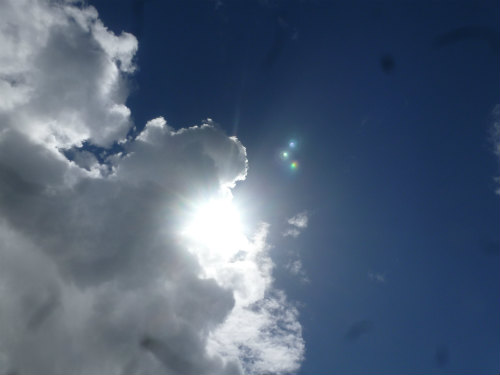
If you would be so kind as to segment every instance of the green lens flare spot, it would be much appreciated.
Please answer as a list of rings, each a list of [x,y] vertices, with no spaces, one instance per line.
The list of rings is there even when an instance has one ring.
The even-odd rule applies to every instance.
[[[283,151],[281,154],[281,157],[284,159],[288,159],[289,157],[289,153],[287,151]]]
[[[290,167],[292,170],[296,170],[298,167],[298,163],[297,161],[293,161],[290,165]]]

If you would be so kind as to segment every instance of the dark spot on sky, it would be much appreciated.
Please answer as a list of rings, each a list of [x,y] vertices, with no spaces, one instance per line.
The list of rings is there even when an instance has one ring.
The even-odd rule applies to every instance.
[[[3,81],[7,83],[12,87],[16,87],[22,85],[26,83],[26,79],[23,75],[19,74],[7,74],[3,73],[1,74],[0,75],[0,80]]]
[[[42,187],[24,180],[19,174],[10,168],[0,163],[0,188],[3,184],[6,189],[11,190],[17,194],[24,195],[33,195],[42,192]]]
[[[346,333],[344,337],[347,340],[357,340],[357,339],[373,330],[373,326],[374,326],[373,322],[368,320],[363,320],[354,323],[350,326]]]
[[[485,242],[481,244],[481,249],[484,254],[489,255],[497,256],[500,255],[500,243],[495,241],[491,241],[489,242]]]
[[[196,361],[192,358],[186,359],[180,352],[179,348],[176,348],[166,342],[148,335],[145,335],[138,345],[153,354],[158,360],[162,362],[168,367],[174,370],[174,372],[181,373],[200,373],[200,368],[196,365]]]
[[[385,54],[387,55],[382,56],[380,60],[381,67],[384,72],[388,74],[393,72],[395,68],[395,62],[393,56],[389,54]]]
[[[290,25],[290,22],[286,12],[280,11],[282,12],[277,12],[274,16],[274,36],[273,41],[270,47],[267,52],[262,65],[264,69],[268,69],[272,67],[276,62],[282,53],[286,45],[291,41],[297,38],[298,31]]]
[[[434,358],[436,365],[441,368],[446,366],[449,362],[449,349],[445,346],[441,346],[436,349],[436,350]]]
[[[29,329],[35,330],[44,323],[60,304],[59,294],[55,292],[51,292],[48,296],[40,305],[36,307],[31,315],[27,325]]]
[[[469,40],[476,40],[485,42],[494,52],[499,53],[500,37],[500,33],[499,33],[492,29],[487,27],[471,26],[463,26],[437,36],[434,41],[434,45],[439,48],[464,41]]]
[[[148,350],[149,350],[153,349],[156,343],[154,339],[148,336],[145,336],[140,342],[139,344],[141,348]]]
[[[139,40],[141,37],[143,32],[144,24],[144,11],[146,3],[152,0],[133,0],[131,6],[132,6],[133,26],[132,32]]]

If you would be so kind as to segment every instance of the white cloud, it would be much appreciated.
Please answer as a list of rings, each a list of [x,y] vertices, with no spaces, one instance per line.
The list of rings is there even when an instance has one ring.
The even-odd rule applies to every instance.
[[[2,2],[0,44],[2,48],[0,55],[0,88],[1,92],[0,107],[2,118],[0,129],[14,128],[35,143],[43,144],[53,149],[78,145],[87,138],[96,144],[106,146],[124,136],[130,127],[130,112],[124,104],[127,94],[127,89],[122,75],[133,71],[132,59],[137,49],[137,41],[131,34],[123,33],[117,36],[106,30],[97,16],[96,10],[91,7],[80,9],[67,3],[51,2],[47,5],[48,1],[20,0]]]
[[[287,220],[289,224],[302,229],[307,228],[308,224],[308,216],[306,211],[299,213]]]
[[[293,216],[286,221],[291,226],[283,232],[283,236],[286,237],[291,236],[289,237],[297,238],[305,228],[307,228],[309,219],[307,211],[303,211]]]
[[[296,260],[292,262],[291,262],[288,267],[291,273],[296,275],[300,273],[302,270],[302,263],[300,260]]]
[[[298,229],[294,228],[288,228],[283,232],[283,236],[286,237],[290,237],[297,238],[300,234],[301,233]]]
[[[272,284],[272,265],[266,241],[268,227],[263,224],[254,236],[246,237],[239,248],[231,248],[228,254],[207,253],[203,247],[180,236],[179,231],[197,201],[211,197],[231,199],[231,189],[237,181],[245,180],[247,168],[246,150],[236,138],[225,136],[209,119],[202,125],[174,131],[162,117],[149,121],[137,139],[123,139],[132,125],[125,102],[127,94],[124,75],[134,71],[133,57],[137,49],[137,40],[127,32],[117,36],[104,28],[94,8],[59,2],[27,0],[13,0],[0,3],[0,301],[0,373],[108,373],[112,374],[177,373],[277,373],[297,371],[305,351],[297,311]],[[71,162],[59,150],[87,142],[106,147],[119,140],[125,153],[108,157],[106,168],[88,151],[75,151]]]

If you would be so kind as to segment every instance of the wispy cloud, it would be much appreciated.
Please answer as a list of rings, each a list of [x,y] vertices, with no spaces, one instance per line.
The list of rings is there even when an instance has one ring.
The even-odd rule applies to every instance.
[[[368,277],[371,281],[379,283],[384,283],[386,282],[386,278],[385,274],[379,273],[374,273],[370,272],[369,274],[368,272]]]
[[[308,224],[308,215],[306,211],[299,213],[292,217],[287,220],[289,224],[302,229],[307,228]]]
[[[310,281],[303,267],[302,261],[300,259],[296,259],[288,262],[285,266],[286,269],[293,275],[299,278],[300,281],[304,283],[309,283]]]
[[[295,238],[299,236],[304,229],[308,227],[309,217],[307,211],[303,211],[293,216],[287,220],[289,226],[283,233],[284,238],[288,236]]]
[[[296,238],[300,235],[301,231],[295,228],[288,228],[283,232],[283,236],[286,237],[291,237]]]

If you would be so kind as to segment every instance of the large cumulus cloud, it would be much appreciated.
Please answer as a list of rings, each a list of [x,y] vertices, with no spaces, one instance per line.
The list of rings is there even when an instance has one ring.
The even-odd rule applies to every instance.
[[[130,34],[113,35],[100,21],[96,9],[69,2],[33,0],[7,0],[0,3],[0,296],[0,373],[128,373],[238,373],[289,372],[298,369],[305,350],[295,308],[288,303],[283,292],[273,289],[271,273],[273,265],[267,253],[266,225],[240,243],[242,248],[232,249],[231,256],[207,257],[199,245],[178,234],[195,201],[219,197],[230,200],[233,184],[245,178],[247,167],[246,150],[237,139],[228,137],[210,121],[198,126],[174,131],[162,117],[150,121],[136,138],[125,138],[132,125],[125,101],[127,96],[126,75],[133,72],[137,40]],[[86,142],[106,148],[119,141],[122,152],[99,158],[79,147]],[[62,151],[74,150],[70,161]]]

